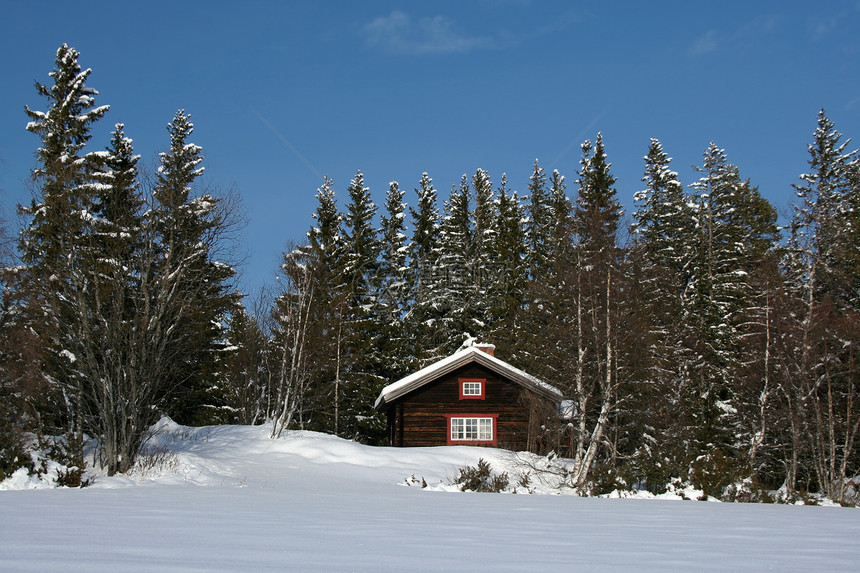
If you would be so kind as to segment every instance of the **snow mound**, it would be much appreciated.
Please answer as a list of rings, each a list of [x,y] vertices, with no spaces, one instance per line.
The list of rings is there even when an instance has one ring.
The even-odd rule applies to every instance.
[[[195,428],[181,426],[166,417],[155,425],[134,468],[126,474],[109,477],[96,470],[90,488],[118,488],[142,485],[231,486],[251,488],[268,488],[287,483],[293,485],[326,483],[338,488],[346,481],[366,487],[386,487],[392,485],[406,485],[411,476],[424,481],[429,491],[460,491],[451,484],[460,467],[475,465],[479,459],[487,460],[496,473],[506,472],[514,484],[525,471],[524,461],[536,466],[542,458],[525,453],[516,453],[499,449],[466,447],[392,448],[367,446],[326,434],[308,431],[288,431],[278,439],[271,439],[269,426],[211,426]],[[543,480],[535,483],[528,493],[558,493],[557,482]]]

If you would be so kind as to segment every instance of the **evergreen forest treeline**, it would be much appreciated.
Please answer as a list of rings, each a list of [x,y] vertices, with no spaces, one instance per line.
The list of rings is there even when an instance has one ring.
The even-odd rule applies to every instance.
[[[324,178],[307,240],[284,254],[278,292],[245,309],[233,281],[235,270],[221,259],[235,228],[230,197],[200,186],[202,149],[191,142],[191,117],[180,109],[167,128],[171,139],[155,174],[144,173],[120,123],[104,151],[86,151],[91,126],[104,115],[73,48],[59,48],[51,85],[36,84],[48,111],[27,110],[30,131],[40,138],[32,204],[21,208],[28,222],[19,235],[20,264],[6,270],[0,334],[2,411],[0,476],[18,466],[27,433],[66,435],[67,453],[78,456],[83,434],[101,438],[100,461],[111,473],[129,470],[152,422],[165,413],[184,423],[271,423],[273,437],[290,428],[315,429],[371,443],[384,443],[384,418],[372,408],[381,387],[477,339],[496,344],[498,356],[556,386],[564,393],[569,417],[545,428],[544,443],[573,462],[572,482],[585,493],[637,486],[657,491],[677,479],[727,499],[763,499],[763,491],[779,488],[784,501],[816,491],[842,503],[857,502],[851,479],[860,474],[857,348],[860,334],[860,161],[822,109],[809,148],[809,164],[795,186],[797,198],[789,224],[780,230],[775,210],[714,142],[706,148],[695,180],[684,187],[658,140],[651,140],[628,229],[602,137],[584,143],[578,168],[569,181],[557,171],[547,175],[536,160],[523,196],[481,169],[455,183],[444,201],[426,172],[419,178],[410,207],[404,190],[392,181],[381,206],[374,205],[360,170],[349,184],[343,210],[337,204],[332,180]]]

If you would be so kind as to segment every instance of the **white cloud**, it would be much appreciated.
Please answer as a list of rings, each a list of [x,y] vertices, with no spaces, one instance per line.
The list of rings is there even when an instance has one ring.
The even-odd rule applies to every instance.
[[[717,45],[716,31],[712,29],[708,31],[694,43],[689,52],[691,56],[700,56],[714,51],[717,49]]]
[[[415,23],[409,15],[399,11],[395,11],[388,15],[376,18],[363,27],[366,42],[370,45],[382,47],[393,52],[415,54],[441,54],[463,52],[475,49],[492,47],[492,41],[484,37],[472,37],[458,33],[450,21],[441,16],[421,18]]]

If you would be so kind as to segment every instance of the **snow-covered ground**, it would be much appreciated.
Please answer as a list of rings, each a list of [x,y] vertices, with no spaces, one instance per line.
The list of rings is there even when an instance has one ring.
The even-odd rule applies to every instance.
[[[860,565],[860,509],[637,499],[600,499],[571,496],[461,493],[446,485],[462,465],[474,465],[480,456],[516,481],[519,476],[514,453],[482,448],[452,447],[404,449],[374,448],[311,432],[292,432],[277,440],[268,439],[268,427],[225,426],[189,429],[164,421],[161,435],[152,442],[164,451],[159,467],[120,477],[99,477],[86,489],[20,489],[0,492],[0,571],[569,571],[856,571]],[[1,484],[5,487],[35,487],[41,484],[18,475]],[[554,490],[533,480],[530,489],[548,494]]]

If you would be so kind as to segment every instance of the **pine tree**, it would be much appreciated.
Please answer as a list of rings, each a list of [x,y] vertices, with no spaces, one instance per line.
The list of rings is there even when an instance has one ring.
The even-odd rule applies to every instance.
[[[431,302],[434,314],[429,323],[433,335],[421,361],[431,361],[452,353],[459,345],[465,335],[471,335],[477,325],[473,321],[474,313],[470,303],[473,284],[469,254],[473,252],[474,238],[470,205],[471,190],[468,177],[464,174],[458,187],[453,187],[449,199],[445,203],[445,213],[440,226],[435,268],[431,274],[432,278],[428,290],[428,298]]]
[[[174,301],[173,309],[177,334],[182,341],[182,348],[176,350],[171,377],[175,395],[168,412],[178,421],[203,423],[213,420],[209,416],[224,404],[223,391],[212,383],[226,344],[224,325],[230,312],[238,306],[239,298],[229,281],[236,275],[233,268],[214,259],[212,252],[216,245],[219,232],[223,232],[227,222],[219,204],[220,200],[210,194],[192,195],[192,189],[203,172],[202,148],[188,141],[194,128],[189,115],[180,108],[167,128],[170,138],[169,150],[160,154],[161,160],[153,193],[157,203],[151,214],[151,223],[158,251],[156,266],[157,279],[152,279],[162,293],[182,293]]]
[[[434,274],[437,269],[439,222],[439,215],[437,207],[437,192],[433,185],[431,179],[425,171],[419,182],[419,187],[415,189],[417,196],[417,209],[409,207],[413,231],[412,238],[409,248],[409,297],[412,305],[406,316],[410,336],[414,339],[416,349],[430,348],[433,337],[433,325],[439,317],[431,294],[435,280]]]
[[[516,192],[508,192],[506,175],[503,174],[498,188],[496,238],[494,248],[495,272],[488,294],[491,305],[491,323],[488,338],[508,356],[513,353],[513,349],[520,338],[517,314],[524,302],[528,283],[526,232],[523,224],[524,212]]]
[[[550,241],[552,216],[549,197],[546,187],[546,174],[535,159],[533,170],[528,187],[529,193],[527,209],[528,219],[526,228],[528,245],[528,256],[529,274],[535,280],[539,280],[540,271],[546,268]]]
[[[487,172],[482,169],[478,169],[472,179],[475,201],[472,217],[474,222],[474,232],[471,251],[468,255],[467,265],[472,281],[467,302],[472,325],[468,331],[472,336],[482,339],[489,335],[496,319],[494,307],[496,303],[495,294],[498,289],[498,283],[501,279],[497,245],[498,237],[498,213],[492,183]]]
[[[618,285],[621,273],[618,268],[619,252],[616,245],[616,234],[621,213],[614,186],[616,179],[611,174],[602,139],[599,133],[594,146],[587,140],[583,143],[578,182],[578,192],[572,222],[576,237],[576,246],[574,250],[574,271],[576,324],[576,363],[574,380],[568,394],[576,403],[577,418],[574,431],[575,484],[580,488],[584,486],[608,435],[612,416],[615,412],[616,391],[618,384],[618,335],[620,306]]]
[[[63,396],[58,408],[65,416],[66,429],[79,434],[87,428],[85,387],[86,381],[71,349],[80,335],[77,302],[81,297],[92,271],[92,251],[87,249],[88,238],[93,235],[90,214],[96,201],[95,173],[100,167],[102,153],[84,153],[93,125],[107,112],[108,106],[95,106],[96,90],[86,85],[92,70],[81,70],[78,63],[79,53],[64,43],[56,52],[55,68],[50,74],[53,85],[35,84],[37,92],[48,101],[48,111],[25,110],[30,119],[26,129],[40,137],[41,143],[37,153],[39,165],[33,172],[34,198],[29,207],[19,209],[30,221],[22,232],[19,247],[24,270],[14,276],[14,289],[21,300],[22,318],[26,328],[37,334],[46,353],[44,374],[48,380],[59,385],[57,396]]]
[[[269,378],[266,366],[267,337],[257,317],[249,315],[243,305],[230,315],[227,338],[233,350],[225,361],[223,372],[228,407],[232,413],[230,423],[249,425],[259,424],[268,418],[268,404],[270,396]]]
[[[313,215],[315,222],[307,234],[308,244],[291,249],[283,255],[281,291],[272,310],[273,333],[268,350],[268,368],[275,405],[276,433],[292,425],[299,428],[338,433],[337,421],[340,416],[340,407],[343,400],[341,359],[346,347],[344,326],[347,313],[347,294],[343,286],[343,237],[341,233],[342,214],[338,211],[332,180],[326,176],[316,195],[318,205]]]
[[[549,232],[548,238],[550,251],[555,257],[559,250],[564,250],[572,237],[573,229],[573,221],[572,217],[573,209],[570,199],[566,193],[565,177],[556,170],[553,171],[551,182],[549,204],[550,221],[548,226]]]
[[[593,149],[588,139],[582,146],[583,152],[578,182],[579,188],[573,220],[580,247],[590,253],[609,252],[615,241],[621,210],[614,187],[616,180],[610,173],[610,166],[607,162],[601,134],[598,135]]]
[[[93,207],[93,213],[102,227],[98,229],[101,243],[99,247],[109,262],[119,264],[134,258],[134,251],[142,247],[141,243],[142,221],[140,214],[145,201],[140,195],[137,164],[141,156],[134,154],[132,140],[125,135],[123,123],[117,123],[113,132],[102,170],[94,174],[99,183],[97,199]]]
[[[689,421],[685,417],[679,394],[684,387],[685,367],[692,359],[683,342],[684,309],[680,302],[689,278],[692,251],[697,240],[695,213],[676,174],[669,166],[671,161],[658,140],[652,138],[645,159],[644,189],[636,193],[633,230],[636,238],[629,258],[635,270],[638,295],[630,300],[636,310],[630,315],[644,315],[641,347],[649,350],[641,361],[643,370],[634,394],[639,408],[638,421],[642,424],[640,434],[648,437],[639,442],[631,463],[643,480],[659,489],[674,476],[683,475],[689,461],[683,446]]]
[[[409,286],[407,282],[407,254],[409,249],[406,243],[404,191],[400,189],[397,182],[391,182],[386,196],[385,213],[381,219],[381,252],[378,287],[379,295],[376,316],[378,324],[375,328],[381,335],[379,351],[382,357],[380,373],[387,382],[393,382],[411,369],[412,342],[406,334],[405,315],[408,309]]]
[[[645,157],[646,167],[642,181],[646,183],[646,188],[636,193],[635,198],[638,207],[634,213],[634,230],[639,240],[646,250],[648,263],[667,269],[671,269],[678,278],[682,278],[689,263],[694,214],[676,173],[668,167],[671,160],[663,150],[662,146],[657,139],[652,137],[648,153]]]
[[[813,481],[832,499],[842,499],[845,491],[845,478],[857,471],[859,463],[854,448],[860,425],[860,410],[854,405],[858,378],[855,364],[858,341],[857,322],[856,265],[858,246],[854,207],[856,203],[858,158],[856,152],[845,153],[848,141],[840,143],[842,136],[821,109],[810,150],[810,172],[801,176],[802,183],[794,187],[801,202],[792,220],[786,265],[789,275],[788,285],[793,303],[789,312],[791,344],[783,353],[782,394],[790,423],[790,453],[786,482],[789,491],[796,491],[801,479]]]
[[[741,327],[747,320],[747,310],[752,304],[752,294],[748,279],[753,268],[776,241],[776,211],[758,194],[759,190],[740,178],[737,168],[728,162],[724,151],[711,142],[705,153],[702,167],[697,169],[704,175],[692,187],[697,193],[698,240],[691,259],[689,284],[685,292],[685,305],[689,332],[688,345],[694,360],[689,366],[689,386],[686,392],[691,432],[689,457],[702,459],[700,474],[714,473],[706,464],[739,465],[735,445],[740,428],[738,388],[729,381],[733,381],[732,367],[740,357],[734,351],[740,345]],[[731,480],[734,476],[729,473],[724,479]]]
[[[546,256],[544,267],[535,274],[536,267],[532,266],[525,307],[521,311],[519,322],[523,331],[531,333],[534,337],[533,344],[516,350],[514,357],[522,362],[527,371],[533,372],[561,388],[569,384],[568,378],[573,340],[568,329],[573,316],[570,286],[573,280],[573,248],[572,205],[567,193],[563,175],[556,170],[552,174],[552,183],[545,213],[549,218],[546,222]]]
[[[372,327],[380,322],[376,320],[378,265],[381,247],[372,221],[377,209],[371,200],[369,188],[364,185],[363,175],[359,170],[348,188],[350,200],[344,219],[343,263],[344,267],[344,287],[347,298],[345,327],[347,344],[343,358],[345,389],[344,400],[345,410],[341,413],[338,425],[340,434],[377,441],[384,429],[382,422],[372,406],[385,380],[378,374],[384,359],[379,353],[379,341],[382,334]]]

